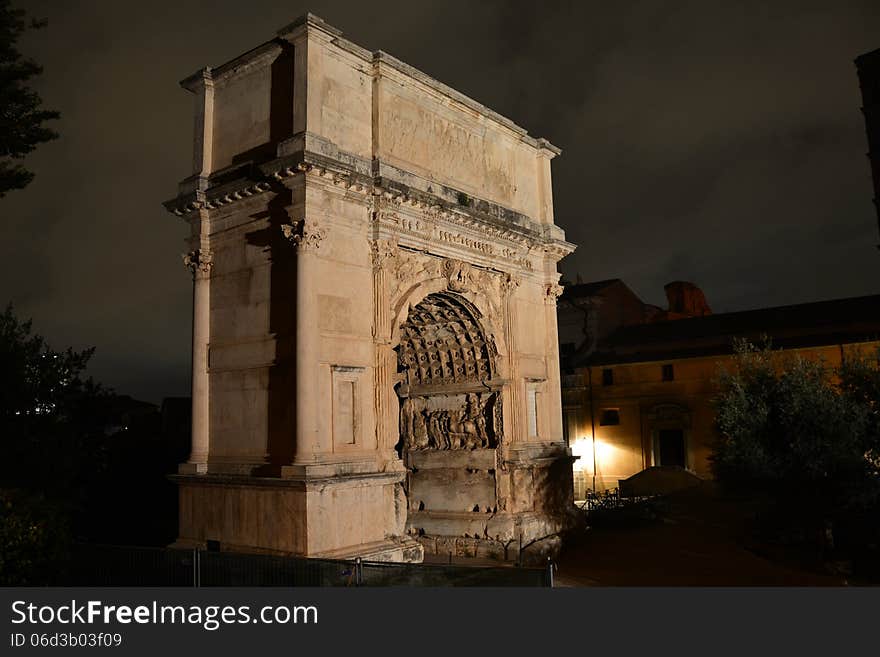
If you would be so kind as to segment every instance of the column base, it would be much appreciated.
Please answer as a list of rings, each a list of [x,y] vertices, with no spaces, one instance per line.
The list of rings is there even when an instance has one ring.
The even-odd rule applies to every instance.
[[[255,475],[267,465],[264,461],[243,462],[235,461],[198,461],[194,462],[187,462],[179,464],[178,469],[178,474],[183,475],[189,475],[193,474],[198,475],[208,474],[227,475]]]
[[[365,458],[347,457],[341,457],[334,459],[327,459],[320,462],[295,463],[281,467],[280,472],[281,478],[316,478],[378,473],[405,473],[405,468],[402,461],[396,457],[396,452],[394,458],[384,459],[377,459],[374,455]]]

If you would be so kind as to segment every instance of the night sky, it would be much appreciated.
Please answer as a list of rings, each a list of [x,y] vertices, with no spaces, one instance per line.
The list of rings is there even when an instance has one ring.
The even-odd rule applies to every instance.
[[[162,208],[191,165],[192,100],[177,81],[206,65],[218,65],[273,37],[277,29],[310,10],[365,47],[386,51],[495,110],[564,149],[553,165],[556,221],[580,248],[561,265],[568,278],[622,278],[648,302],[665,305],[662,284],[678,278],[700,284],[715,312],[880,293],[880,255],[854,57],[880,46],[880,2],[759,2],[528,2],[299,2],[267,0],[191,2],[176,0],[79,2],[30,0],[16,3],[49,20],[49,27],[26,36],[19,48],[46,68],[37,86],[48,108],[60,110],[59,140],[42,146],[26,162],[38,175],[30,187],[0,200],[0,306],[10,300],[54,346],[98,347],[89,372],[119,392],[158,403],[164,396],[189,394],[191,280],[181,261],[187,224]]]

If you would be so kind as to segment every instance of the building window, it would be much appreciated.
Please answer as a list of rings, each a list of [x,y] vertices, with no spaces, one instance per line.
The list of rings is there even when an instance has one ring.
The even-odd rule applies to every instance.
[[[674,381],[674,370],[672,364],[667,364],[662,366],[662,381]]]
[[[603,409],[600,420],[600,426],[615,426],[620,424],[619,409]]]
[[[610,386],[614,384],[613,369],[607,368],[602,370],[602,382],[603,386]]]

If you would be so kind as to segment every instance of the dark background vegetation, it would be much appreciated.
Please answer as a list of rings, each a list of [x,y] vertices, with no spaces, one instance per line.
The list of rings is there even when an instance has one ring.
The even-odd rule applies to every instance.
[[[766,542],[786,548],[814,550],[815,563],[840,563],[845,573],[880,580],[880,364],[880,352],[850,352],[837,368],[819,360],[809,360],[773,350],[770,343],[760,346],[737,340],[735,369],[720,372],[716,403],[718,438],[712,457],[713,475],[726,491],[755,511],[754,531]]]
[[[166,476],[189,453],[188,399],[165,398],[161,407],[115,393],[84,374],[95,349],[53,349],[31,324],[17,316],[10,303],[0,315],[0,585],[49,584],[62,575],[75,544],[83,541],[165,545],[174,538],[176,527],[176,492]],[[59,117],[57,110],[46,109],[33,85],[43,71],[38,63],[18,50],[22,35],[45,28],[45,21],[37,20],[6,0],[0,0],[0,199],[20,192],[33,182],[34,174],[24,159],[37,148],[59,137],[52,127]]]
[[[188,400],[166,400],[162,408],[113,393],[83,374],[93,351],[55,350],[8,308],[0,316],[0,526],[0,584],[46,584],[64,572],[72,543],[79,542],[165,546],[176,538],[176,489],[166,477],[189,455]]]

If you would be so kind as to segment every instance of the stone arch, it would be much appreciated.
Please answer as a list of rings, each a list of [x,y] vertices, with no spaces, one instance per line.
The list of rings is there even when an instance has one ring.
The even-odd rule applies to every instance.
[[[499,358],[492,333],[485,330],[483,313],[462,294],[443,288],[425,295],[415,304],[405,301],[401,309],[402,321],[396,322],[396,345],[393,349],[397,364],[397,395],[400,400],[399,441],[396,448],[402,456],[404,452],[495,449],[503,439],[501,393],[502,385],[497,375]]]
[[[410,308],[406,318],[399,326],[399,342],[396,348],[399,372],[405,373],[406,383],[412,386],[448,386],[474,384],[491,381],[497,374],[497,351],[492,336],[486,333],[481,322],[482,315],[476,306],[459,294],[446,291],[432,293]]]
[[[402,327],[406,322],[412,309],[429,295],[448,292],[467,304],[479,322],[486,335],[491,337],[496,354],[506,354],[506,345],[502,328],[504,319],[495,312],[485,292],[472,290],[459,292],[449,292],[449,282],[446,276],[429,278],[414,285],[394,299],[391,304],[391,326],[390,345],[395,349],[400,343]],[[495,360],[499,369],[494,373],[499,376],[505,376],[505,363],[499,358]]]

